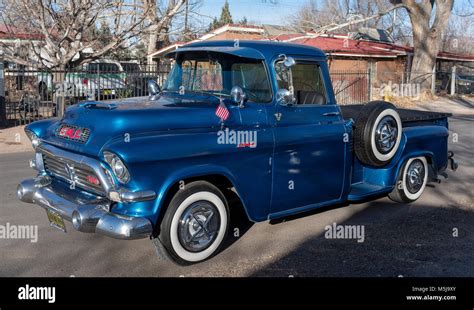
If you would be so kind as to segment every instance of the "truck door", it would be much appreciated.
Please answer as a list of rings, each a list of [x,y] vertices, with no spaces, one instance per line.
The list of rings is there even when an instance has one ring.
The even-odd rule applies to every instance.
[[[293,101],[287,105],[278,99],[269,117],[273,116],[274,124],[275,145],[273,161],[273,182],[271,212],[271,217],[276,217],[314,207],[318,204],[337,202],[341,197],[345,173],[345,148],[349,145],[345,127],[338,107],[335,102],[329,79],[323,79],[330,75],[324,61],[304,60],[297,60],[291,67],[285,66],[284,61],[276,61],[273,68],[277,78],[278,89],[293,90],[292,95]]]

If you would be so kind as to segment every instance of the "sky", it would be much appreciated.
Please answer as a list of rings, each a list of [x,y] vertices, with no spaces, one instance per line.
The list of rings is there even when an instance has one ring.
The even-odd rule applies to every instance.
[[[278,0],[276,5],[272,3],[276,0],[229,0],[229,5],[234,22],[242,19],[245,15],[250,23],[255,22],[258,24],[284,24],[285,22],[284,17],[296,13],[299,7],[306,2],[303,0]],[[203,0],[203,3],[199,12],[203,15],[220,17],[221,9],[225,2],[225,0]],[[203,20],[207,19],[203,16]],[[208,18],[210,23],[212,21]]]
[[[301,6],[307,2],[307,0],[228,0],[231,12],[234,22],[235,22],[247,16],[249,23],[264,24],[285,24],[285,18],[296,13]],[[199,13],[203,15],[200,19],[205,25],[212,21],[211,17],[219,17],[220,15],[221,9],[225,2],[225,0],[203,0]],[[469,2],[474,3],[474,0],[455,0],[455,9],[461,7]]]

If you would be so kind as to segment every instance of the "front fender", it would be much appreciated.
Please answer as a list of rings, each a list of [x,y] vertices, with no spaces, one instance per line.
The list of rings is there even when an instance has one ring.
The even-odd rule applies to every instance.
[[[205,178],[206,176],[215,175],[223,176],[232,183],[238,196],[239,196],[249,219],[252,219],[252,215],[247,206],[246,197],[241,194],[240,187],[237,178],[225,167],[212,164],[206,164],[190,167],[185,167],[175,171],[167,177],[165,181],[161,185],[160,189],[157,193],[156,203],[154,207],[154,213],[158,217],[164,205],[164,201],[171,189],[175,184],[179,184],[179,182],[190,178],[201,177]],[[187,186],[185,182],[183,186]],[[156,222],[157,218],[153,221]]]

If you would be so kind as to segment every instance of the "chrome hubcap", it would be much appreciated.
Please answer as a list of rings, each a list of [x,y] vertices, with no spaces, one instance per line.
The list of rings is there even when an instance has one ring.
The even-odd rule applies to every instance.
[[[376,130],[376,136],[375,138],[376,142],[376,146],[379,152],[386,154],[390,152],[393,148],[396,143],[397,138],[398,134],[397,123],[395,119],[391,116],[386,116],[378,123]]]
[[[199,201],[190,205],[183,213],[179,221],[178,232],[179,241],[185,249],[191,252],[199,252],[204,250],[210,246],[216,239],[220,226],[220,217],[217,208],[211,203],[207,201]]]
[[[420,190],[423,185],[425,176],[425,168],[422,161],[417,159],[417,160],[412,161],[407,170],[406,180],[406,185],[407,189],[411,194],[415,194],[416,193]]]

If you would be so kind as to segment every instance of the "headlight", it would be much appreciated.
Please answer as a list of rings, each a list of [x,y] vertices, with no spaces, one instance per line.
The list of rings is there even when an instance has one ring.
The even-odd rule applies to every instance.
[[[125,165],[119,157],[113,153],[105,151],[104,154],[104,158],[111,168],[114,174],[118,181],[124,184],[125,184],[129,181],[130,177],[127,167]]]
[[[28,137],[30,140],[32,144],[33,148],[35,148],[40,144],[40,140],[36,134],[29,130],[25,129],[25,132]]]

